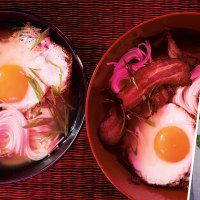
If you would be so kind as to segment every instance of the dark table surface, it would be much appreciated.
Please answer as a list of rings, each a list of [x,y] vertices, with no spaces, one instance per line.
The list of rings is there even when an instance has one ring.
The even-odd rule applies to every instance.
[[[14,9],[18,9],[30,12],[44,18],[52,23],[68,36],[77,50],[83,62],[88,79],[89,81],[100,59],[113,42],[130,29],[144,21],[152,18],[158,16],[171,13],[189,11],[191,12],[200,11],[200,1],[196,0],[189,0],[185,1],[179,0],[170,0],[166,1],[160,0],[154,1],[142,0],[128,0],[98,1],[94,0],[89,1],[65,0],[43,1],[45,0],[34,1],[30,0],[24,1],[16,0],[18,1],[7,0],[9,1],[0,1],[0,10]],[[116,189],[103,174],[96,162],[90,148],[87,136],[85,123],[78,137],[68,152],[54,165],[46,171],[34,177],[15,183],[0,185],[0,199],[28,199],[32,198],[47,199],[128,199]]]

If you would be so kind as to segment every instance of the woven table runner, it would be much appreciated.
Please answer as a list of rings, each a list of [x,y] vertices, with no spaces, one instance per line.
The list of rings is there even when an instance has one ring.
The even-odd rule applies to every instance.
[[[196,0],[180,1],[182,0],[164,1],[154,1],[126,0],[122,1],[118,0],[114,1],[76,1],[67,0],[47,1],[42,0],[36,1],[9,1],[0,1],[0,10],[17,9],[26,11],[44,18],[52,23],[60,29],[70,39],[80,56],[81,57],[89,81],[96,66],[103,55],[113,42],[130,29],[144,21],[154,17],[170,13],[187,11],[194,12],[200,11],[200,2]],[[0,185],[0,199],[91,199],[128,199],[116,189],[103,174],[96,162],[90,148],[87,136],[85,123],[78,137],[70,149],[58,162],[45,172],[28,179],[14,183]]]

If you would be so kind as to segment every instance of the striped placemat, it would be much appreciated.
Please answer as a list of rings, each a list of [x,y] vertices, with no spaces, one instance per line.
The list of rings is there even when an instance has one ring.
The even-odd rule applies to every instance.
[[[12,1],[9,0],[5,1],[0,1],[0,10],[17,9],[27,11],[42,17],[51,22],[55,25],[68,36],[77,50],[83,62],[89,81],[98,62],[111,44],[123,34],[136,25],[148,19],[158,16],[175,12],[194,11],[200,11],[200,2],[197,0],[189,0],[185,1],[179,0],[162,1],[162,0],[153,1],[143,0],[128,0],[98,1],[56,0],[42,0],[34,1],[30,0],[24,1],[18,0]],[[108,180],[101,171],[96,162],[91,151],[87,137],[85,124],[77,139],[65,156],[61,159],[52,167],[43,173],[29,179],[14,183],[8,184],[0,185],[0,199],[29,199],[33,198],[44,199],[126,199]]]

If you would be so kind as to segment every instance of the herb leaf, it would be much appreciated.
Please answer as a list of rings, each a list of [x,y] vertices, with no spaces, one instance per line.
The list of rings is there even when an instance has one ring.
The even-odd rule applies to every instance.
[[[138,114],[134,112],[130,111],[129,112],[131,113],[127,115],[133,115],[134,116],[140,120],[142,120],[143,121],[151,126],[155,127],[155,123],[152,121],[148,119],[144,118]]]
[[[133,76],[132,70],[132,66],[127,62],[124,60],[124,62],[126,66],[127,71],[131,81],[136,87],[138,90],[138,87]]]
[[[129,135],[129,133],[126,133],[127,138],[128,136],[128,141],[129,141],[132,152],[137,156],[138,148],[138,147],[137,145],[135,151],[131,143],[131,139]]]
[[[38,36],[36,39],[36,40],[31,49],[31,50],[35,48],[44,38],[48,36],[50,28],[48,27],[46,30],[39,35]]]
[[[28,75],[27,78],[36,95],[39,101],[41,102],[42,100],[43,94],[44,94],[38,82],[30,75]]]
[[[147,98],[146,95],[142,95],[142,99],[144,102]]]
[[[60,82],[58,90],[60,93],[60,91],[62,87],[62,80],[63,72],[62,68],[50,60],[49,59],[49,63],[54,66],[60,70],[59,78]]]
[[[3,148],[0,154],[0,156],[2,156],[6,154],[11,150],[7,148]]]
[[[48,124],[51,120],[51,118],[39,118],[32,120],[32,121],[24,126],[22,127],[25,128],[31,128],[43,125]]]
[[[40,76],[34,71],[38,69],[29,68],[30,71],[37,77],[40,82],[42,82],[46,87],[47,85],[40,77]]]
[[[200,135],[197,135],[196,143],[199,148],[200,148]]]

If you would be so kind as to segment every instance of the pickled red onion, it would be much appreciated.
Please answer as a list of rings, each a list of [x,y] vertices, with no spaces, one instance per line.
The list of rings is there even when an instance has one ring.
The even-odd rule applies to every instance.
[[[131,65],[133,74],[136,71],[140,68],[145,66],[147,64],[152,62],[151,53],[151,47],[149,42],[147,41],[144,42],[146,43],[141,43],[135,48],[133,48],[131,49],[120,58],[119,62],[115,63],[113,62],[107,63],[108,65],[113,64],[115,65],[114,71],[112,76],[110,80],[111,85],[111,89],[116,93],[118,93],[123,86],[119,84],[122,82],[120,81],[126,80],[130,80],[130,77],[126,68],[126,64],[124,63],[128,63],[132,61],[133,60],[137,60],[138,62]],[[146,52],[144,52],[141,48],[143,46],[146,48]]]

